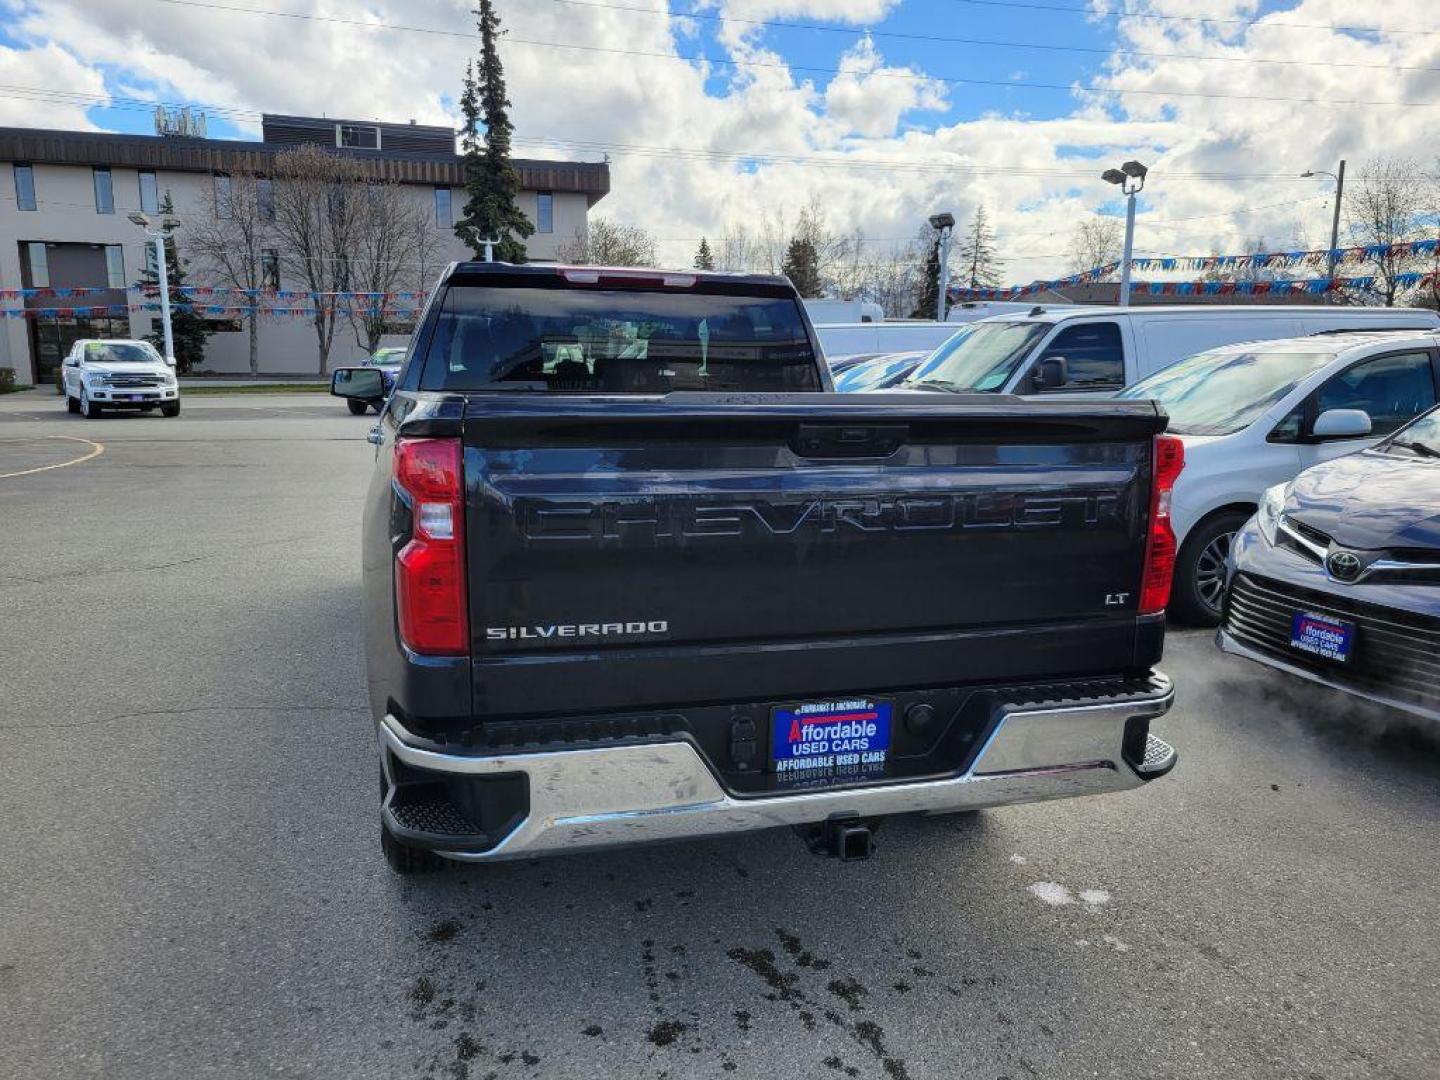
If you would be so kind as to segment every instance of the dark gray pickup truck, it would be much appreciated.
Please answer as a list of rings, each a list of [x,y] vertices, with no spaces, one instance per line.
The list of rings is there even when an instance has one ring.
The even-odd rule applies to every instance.
[[[869,854],[873,827],[887,814],[936,813],[1133,788],[1170,770],[1176,753],[1148,730],[1173,700],[1169,680],[1157,670],[1174,548],[1167,501],[1183,456],[1151,402],[1045,401],[938,393],[835,395],[794,288],[777,277],[457,263],[435,289],[371,440],[378,446],[363,535],[368,682],[381,750],[382,845],[392,867],[406,873],[451,860],[480,861],[791,825],[819,851],[851,858]],[[354,369],[336,374],[336,393],[379,403],[379,377]]]

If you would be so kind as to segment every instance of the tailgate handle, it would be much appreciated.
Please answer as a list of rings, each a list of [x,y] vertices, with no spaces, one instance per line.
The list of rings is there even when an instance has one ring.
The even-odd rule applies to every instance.
[[[837,424],[831,425],[801,424],[791,447],[800,457],[815,458],[885,457],[894,453],[908,436],[908,426],[901,424],[863,425]]]

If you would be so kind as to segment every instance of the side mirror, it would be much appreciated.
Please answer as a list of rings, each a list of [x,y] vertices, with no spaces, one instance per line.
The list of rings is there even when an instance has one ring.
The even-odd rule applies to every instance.
[[[1316,418],[1311,433],[1316,439],[1340,439],[1364,437],[1372,434],[1372,425],[1371,418],[1363,409],[1327,409]]]
[[[362,401],[372,405],[382,403],[386,395],[382,371],[377,368],[355,367],[337,368],[332,374],[330,391],[333,396]]]
[[[176,367],[177,362],[175,356],[167,356],[163,358],[166,365],[172,368]]]
[[[1041,359],[1036,368],[1034,376],[1034,385],[1037,392],[1041,392],[1057,389],[1064,386],[1068,383],[1068,363],[1065,357],[1054,356]]]
[[[70,367],[75,367],[79,366],[79,361],[77,357],[73,355],[68,355],[64,361],[64,365]]]

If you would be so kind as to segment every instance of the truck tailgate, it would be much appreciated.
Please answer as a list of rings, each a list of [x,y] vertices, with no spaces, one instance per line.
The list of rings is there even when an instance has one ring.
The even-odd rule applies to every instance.
[[[1063,677],[1133,669],[1136,601],[1145,545],[1153,439],[1166,421],[1149,402],[1042,402],[918,393],[864,396],[675,394],[649,399],[491,393],[468,396],[464,424],[468,562],[476,713],[494,718],[570,714],[759,698]]]

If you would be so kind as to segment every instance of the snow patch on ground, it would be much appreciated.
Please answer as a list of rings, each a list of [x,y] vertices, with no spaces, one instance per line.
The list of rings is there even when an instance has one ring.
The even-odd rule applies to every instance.
[[[1009,861],[1014,864],[1023,866],[1027,864],[1027,858],[1023,855],[1017,853],[1010,856]]]
[[[1111,948],[1120,953],[1124,953],[1130,951],[1130,947],[1118,938],[1112,935],[1107,934],[1102,936],[1102,944]]]
[[[1093,907],[1098,907],[1109,903],[1111,895],[1107,890],[1099,889],[1089,889],[1081,892],[1079,896],[1081,903]]]
[[[1052,882],[1037,882],[1030,885],[1028,891],[1039,900],[1051,906],[1061,906],[1073,904],[1077,901],[1070,889],[1063,885]]]

